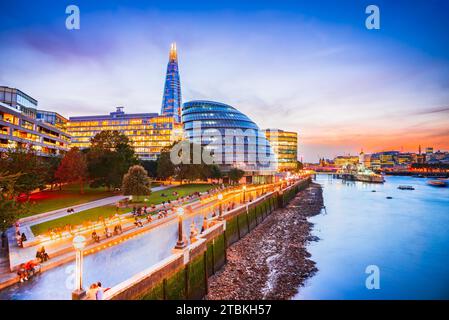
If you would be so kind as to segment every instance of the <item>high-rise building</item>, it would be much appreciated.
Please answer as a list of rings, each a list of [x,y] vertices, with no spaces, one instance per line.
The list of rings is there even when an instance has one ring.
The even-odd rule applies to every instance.
[[[58,155],[68,150],[70,141],[70,137],[66,131],[66,125],[67,119],[55,112],[50,111],[38,110],[38,101],[18,89],[0,86],[0,152],[10,148],[31,146],[40,156],[51,156]]]
[[[172,117],[178,122],[182,121],[181,120],[181,103],[182,105],[181,90],[180,79],[178,65],[178,61],[176,43],[172,43],[171,48],[169,54],[169,61],[167,66],[167,70],[161,111],[161,115]]]
[[[264,134],[252,120],[242,113],[233,107],[222,103],[210,101],[191,101],[183,104],[182,117],[185,133],[188,139],[192,142],[201,145],[214,156],[214,163],[217,164],[224,173],[228,172],[232,168],[238,168],[245,171],[246,181],[255,183],[271,181],[272,177],[276,171],[276,159],[271,147]]]
[[[69,118],[68,131],[72,137],[72,146],[81,148],[81,149],[89,147],[92,138],[98,133],[102,131],[118,131],[127,136],[137,156],[143,160],[156,160],[162,149],[169,146],[174,142],[183,138],[182,125],[175,120],[174,117],[164,116],[160,116],[156,113],[149,113],[127,114],[123,111],[123,107],[118,107],[116,112],[112,112],[108,115],[80,116]]]
[[[297,169],[298,136],[296,132],[285,131],[278,129],[266,129],[264,130],[267,140],[269,141],[272,148],[276,156],[277,160],[277,166],[279,171],[291,171]]]

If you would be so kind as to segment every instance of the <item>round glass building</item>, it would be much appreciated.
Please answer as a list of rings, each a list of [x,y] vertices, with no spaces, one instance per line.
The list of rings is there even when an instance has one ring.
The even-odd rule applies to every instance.
[[[276,170],[276,159],[271,147],[264,134],[254,122],[248,117],[233,107],[229,105],[217,102],[197,100],[184,103],[182,110],[182,120],[184,127],[185,134],[190,141],[197,144],[201,144],[213,159],[213,163],[218,164],[224,173],[234,167],[244,170],[249,176],[266,175],[273,175]],[[203,161],[208,158],[203,156]]]

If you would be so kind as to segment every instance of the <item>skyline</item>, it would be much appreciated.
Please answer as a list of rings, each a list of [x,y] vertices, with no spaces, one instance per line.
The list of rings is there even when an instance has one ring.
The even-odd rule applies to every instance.
[[[177,43],[184,101],[203,99],[218,101],[232,105],[250,117],[262,128],[276,128],[299,132],[299,155],[306,161],[317,161],[318,157],[330,158],[339,154],[382,151],[392,149],[417,152],[418,146],[449,150],[449,42],[445,33],[449,26],[443,10],[430,14],[429,10],[449,6],[442,1],[434,1],[429,5],[406,6],[378,1],[381,12],[381,30],[367,30],[364,26],[366,1],[353,1],[350,5],[330,3],[325,11],[314,4],[299,4],[287,1],[275,8],[273,3],[262,1],[249,11],[244,4],[228,3],[223,7],[216,3],[187,6],[175,2],[169,9],[164,3],[152,2],[150,6],[136,1],[132,7],[123,7],[112,1],[106,5],[77,1],[81,11],[81,30],[65,30],[65,3],[49,6],[33,4],[15,3],[0,4],[0,9],[10,13],[0,24],[0,39],[4,45],[0,54],[0,84],[20,89],[38,100],[40,108],[54,110],[67,117],[76,115],[107,114],[122,104],[129,113],[160,111],[168,49],[172,41]],[[407,24],[400,24],[397,20],[407,21],[420,27],[409,29]]]

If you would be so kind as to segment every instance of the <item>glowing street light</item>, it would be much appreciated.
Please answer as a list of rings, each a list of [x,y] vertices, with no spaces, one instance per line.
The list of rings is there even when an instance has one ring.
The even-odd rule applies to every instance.
[[[184,208],[180,207],[177,209],[178,221],[178,240],[175,247],[177,249],[181,249],[187,246],[184,240],[183,233],[183,222]]]
[[[219,193],[217,197],[220,202],[219,203],[219,219],[222,220],[222,216],[223,210],[222,206],[223,194]]]
[[[247,188],[245,184],[242,188],[243,190],[243,203],[247,202],[246,201],[246,190]]]
[[[72,293],[72,300],[79,300],[83,298],[86,292],[84,290],[82,286],[83,270],[83,250],[86,244],[86,240],[84,236],[78,235],[74,237],[72,242],[74,249],[75,247],[76,253],[75,276],[75,289]]]

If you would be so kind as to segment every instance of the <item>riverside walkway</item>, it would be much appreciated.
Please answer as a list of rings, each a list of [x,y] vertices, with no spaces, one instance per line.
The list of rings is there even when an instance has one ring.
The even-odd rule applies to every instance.
[[[84,274],[85,283],[100,281],[107,287],[113,286],[130,277],[134,274],[162,260],[170,255],[177,239],[177,216],[173,214],[163,219],[155,220],[142,228],[132,228],[124,232],[119,239],[113,239],[91,244],[86,247],[86,251]],[[0,291],[0,299],[70,299],[74,281],[74,253],[69,240],[67,244],[67,252],[56,257],[43,264],[43,272],[39,275],[26,282],[13,284]],[[189,204],[188,213],[184,221],[184,229],[188,231],[192,221],[199,231],[205,217],[210,219],[212,211],[217,208],[217,199],[204,203],[200,201]],[[241,192],[231,191],[225,195],[221,204],[225,205],[231,201],[234,202],[241,198]],[[248,198],[254,191],[254,197],[261,194],[261,188],[247,191]]]

